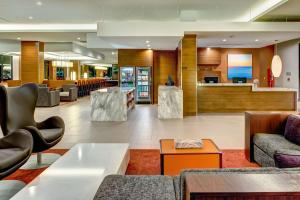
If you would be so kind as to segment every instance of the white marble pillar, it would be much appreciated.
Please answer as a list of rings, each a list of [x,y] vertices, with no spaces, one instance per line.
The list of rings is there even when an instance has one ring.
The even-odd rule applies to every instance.
[[[177,87],[173,86],[159,86],[158,93],[158,118],[161,119],[170,119],[183,118],[183,91]]]

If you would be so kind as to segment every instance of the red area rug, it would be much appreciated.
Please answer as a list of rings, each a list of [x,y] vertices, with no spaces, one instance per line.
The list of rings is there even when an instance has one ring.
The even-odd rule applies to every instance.
[[[130,149],[130,161],[127,170],[126,175],[160,175],[160,153],[158,149],[151,150],[147,149]],[[248,162],[245,157],[243,150],[223,150],[223,161],[222,159],[223,168],[236,168],[255,167],[259,167],[257,164]],[[8,180],[19,180],[29,184],[32,180],[36,177],[42,173],[46,168],[31,170],[25,170],[19,169],[17,171],[4,179]],[[57,153],[62,155],[69,150],[63,149],[54,149],[45,152],[52,153]]]
[[[126,174],[131,175],[159,175],[160,173],[160,151],[158,150],[141,150],[133,149],[131,150],[130,151],[130,161],[127,170]],[[223,150],[222,162],[223,168],[241,168],[256,167],[260,167],[255,163],[251,163],[246,159],[244,154],[244,150]]]

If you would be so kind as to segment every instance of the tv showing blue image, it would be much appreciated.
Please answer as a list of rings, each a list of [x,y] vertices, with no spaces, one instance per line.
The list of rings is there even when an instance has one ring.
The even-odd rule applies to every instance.
[[[252,79],[252,54],[228,54],[228,79],[237,78],[243,78]]]

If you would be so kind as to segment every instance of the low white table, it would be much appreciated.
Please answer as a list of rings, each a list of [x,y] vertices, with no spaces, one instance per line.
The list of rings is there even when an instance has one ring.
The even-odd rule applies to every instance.
[[[97,190],[104,178],[106,176],[110,174],[125,174],[129,160],[130,155],[129,152],[129,144],[125,143],[101,143],[97,144],[92,143],[88,144],[77,144],[41,174],[14,196],[11,200],[22,200],[26,199],[35,200],[64,200],[68,199],[77,200],[92,200]]]

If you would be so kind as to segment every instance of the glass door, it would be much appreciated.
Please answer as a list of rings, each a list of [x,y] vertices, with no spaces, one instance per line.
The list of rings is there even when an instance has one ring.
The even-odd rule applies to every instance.
[[[136,98],[138,103],[151,103],[151,68],[149,67],[137,67],[136,71],[137,75],[137,93],[136,91],[137,98]]]
[[[134,67],[121,67],[120,70],[120,87],[135,87],[135,72]]]

